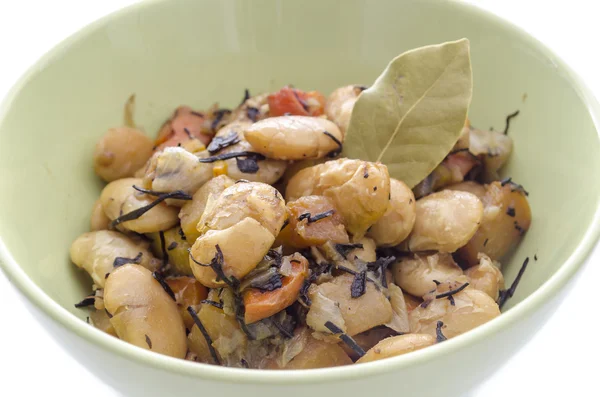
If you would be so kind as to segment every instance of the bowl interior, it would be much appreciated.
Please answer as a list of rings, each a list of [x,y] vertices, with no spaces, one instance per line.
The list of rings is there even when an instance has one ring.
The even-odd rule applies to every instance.
[[[600,192],[596,174],[600,168],[599,142],[593,119],[569,72],[550,53],[517,30],[473,8],[449,2],[403,1],[379,1],[376,6],[365,0],[343,1],[189,1],[174,2],[158,1],[126,10],[99,22],[59,46],[29,71],[0,112],[0,178],[3,188],[0,197],[0,238],[26,274],[52,299],[83,320],[87,313],[72,306],[90,291],[91,280],[69,262],[68,249],[73,239],[88,228],[90,209],[103,187],[90,166],[94,144],[107,128],[122,124],[124,101],[134,92],[137,98],[135,119],[152,137],[177,105],[186,104],[202,109],[217,101],[224,107],[236,107],[247,87],[253,93],[277,89],[286,84],[327,93],[339,86],[352,83],[371,84],[392,57],[410,48],[466,37],[470,39],[474,77],[474,93],[470,116],[474,126],[504,128],[506,115],[520,109],[509,130],[515,142],[515,151],[503,174],[526,186],[535,220],[521,245],[505,263],[506,282],[511,283],[525,257],[535,256],[508,308],[515,306],[548,280],[574,251],[594,218]]]

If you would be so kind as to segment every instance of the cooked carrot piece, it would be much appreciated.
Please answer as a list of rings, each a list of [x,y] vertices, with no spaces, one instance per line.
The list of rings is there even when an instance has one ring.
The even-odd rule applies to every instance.
[[[194,277],[181,276],[179,277],[168,278],[165,280],[173,292],[175,297],[178,308],[186,326],[190,330],[194,323],[190,315],[187,311],[187,306],[197,307],[201,301],[207,298],[208,292],[207,288],[201,284]]]
[[[244,293],[245,318],[245,322],[249,324],[271,316],[279,312],[294,303],[297,298],[304,281],[308,274],[308,260],[298,253],[296,253],[289,257],[283,258],[290,261],[292,270],[290,276],[283,277],[281,287],[272,291],[263,291],[256,289],[250,289]]]

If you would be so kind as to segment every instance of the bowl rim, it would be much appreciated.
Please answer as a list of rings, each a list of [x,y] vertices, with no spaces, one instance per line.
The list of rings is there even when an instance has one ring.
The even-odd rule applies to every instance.
[[[487,323],[444,343],[403,355],[360,365],[298,371],[290,370],[275,371],[269,370],[250,370],[215,366],[178,359],[154,353],[119,340],[87,324],[52,299],[26,275],[14,259],[0,237],[0,267],[14,286],[32,303],[53,320],[88,342],[140,365],[200,379],[248,384],[293,384],[310,383],[314,384],[353,379],[382,374],[421,364],[450,354],[471,344],[483,341],[488,335],[500,332],[525,317],[529,316],[557,293],[574,275],[584,263],[600,237],[600,196],[596,202],[596,209],[590,224],[583,237],[573,252],[555,273],[531,294],[502,315]],[[600,131],[600,106],[590,90],[570,67],[550,49],[523,29],[475,4],[451,1],[455,7],[462,7],[463,11],[501,25],[519,35],[549,58],[572,86],[588,110],[597,131]],[[119,17],[168,0],[151,0],[136,3],[108,14],[75,32],[48,51],[23,74],[10,90],[0,105],[0,125],[2,125],[11,104],[18,93],[46,64],[78,41]]]

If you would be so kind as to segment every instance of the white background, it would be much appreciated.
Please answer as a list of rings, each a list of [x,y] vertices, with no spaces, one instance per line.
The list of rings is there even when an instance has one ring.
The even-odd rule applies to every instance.
[[[600,246],[595,251],[570,295],[565,300],[556,314],[529,345],[477,391],[477,397],[581,395],[597,395],[598,364],[594,359],[600,351],[598,307],[592,304],[597,298],[597,282],[600,278]],[[14,289],[0,272],[0,378],[0,396],[29,396],[60,391],[61,396],[111,397],[117,395],[67,355],[45,332],[24,307]],[[0,0],[0,98],[4,95],[20,75],[45,52],[67,36],[96,19],[119,8],[135,2],[131,0],[99,0],[95,1],[67,0],[14,1]],[[482,0],[477,3],[522,27],[552,48],[576,70],[600,98],[600,26],[597,15],[598,7],[591,1]],[[590,175],[589,183],[598,183],[598,175]],[[476,370],[466,371],[465,376],[476,376]],[[456,363],[467,368],[469,363]]]

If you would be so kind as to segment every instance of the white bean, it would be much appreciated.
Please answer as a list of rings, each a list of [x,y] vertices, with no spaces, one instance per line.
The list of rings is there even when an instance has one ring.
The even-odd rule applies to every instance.
[[[357,238],[363,237],[367,229],[381,218],[388,208],[390,197],[390,180],[387,168],[383,164],[342,158],[303,169],[291,178],[286,188],[286,200],[294,200],[307,195],[321,195],[331,198],[343,217],[347,230]]]
[[[105,308],[111,315],[110,321],[120,339],[145,349],[178,358],[184,358],[187,352],[186,333],[184,323],[176,304],[154,277],[150,271],[140,265],[128,264],[118,268],[107,279],[104,294]]]
[[[390,177],[390,189],[391,197],[389,207],[385,213],[369,230],[368,235],[373,238],[378,246],[396,246],[406,239],[411,232],[415,222],[416,216],[416,204],[414,195],[412,191],[405,183]]]
[[[281,116],[268,118],[255,123],[246,129],[244,134],[247,140],[256,151],[271,159],[286,160],[299,160],[321,158],[341,148],[337,142],[341,142],[343,138],[339,128],[332,122],[324,118],[304,116]]]
[[[153,142],[143,133],[136,129],[127,127],[110,128],[96,145],[94,155],[94,168],[97,174],[103,179],[108,182],[127,177],[133,176],[136,171],[145,164],[152,154],[153,148]]]
[[[288,162],[280,160],[266,159],[257,161],[258,170],[254,172],[254,170],[241,169],[238,163],[238,159],[233,158],[223,161],[226,165],[225,174],[236,180],[243,179],[253,182],[260,182],[270,184],[274,183],[281,178],[287,168]],[[216,137],[224,138],[236,133],[239,141],[238,143],[227,147],[218,152],[218,154],[225,154],[235,152],[254,151],[253,147],[246,139],[244,135],[244,130],[253,124],[249,121],[235,121],[224,126],[217,132]]]
[[[382,340],[373,347],[367,351],[365,355],[359,359],[356,363],[364,363],[392,357],[416,351],[435,344],[437,340],[433,336],[426,334],[406,334],[386,338]]]
[[[436,337],[437,322],[441,321],[444,325],[442,331],[445,337],[450,338],[457,336],[487,322],[500,315],[500,311],[496,302],[486,293],[469,287],[452,295],[453,300],[446,298],[435,299],[435,294],[440,294],[446,292],[451,288],[460,287],[460,283],[442,283],[427,301],[429,303],[418,306],[408,314],[412,333],[425,333]]]
[[[453,280],[463,275],[462,269],[455,263],[451,255],[447,253],[436,253],[434,254],[415,254],[411,256],[403,257],[396,263],[392,266],[395,281],[403,290],[412,295],[417,297],[421,297],[437,287],[434,281],[443,282],[449,280]]]
[[[113,221],[122,215],[129,213],[152,203],[157,198],[136,191],[133,186],[142,186],[142,180],[135,178],[126,178],[111,182],[103,189],[100,198],[104,212],[109,219]],[[178,212],[177,208],[169,206],[163,202],[157,205],[136,219],[120,223],[118,227],[139,233],[151,233],[169,229],[175,226],[178,222]]]
[[[155,271],[161,263],[153,257],[149,250],[135,242],[123,234],[115,231],[102,230],[85,233],[77,238],[72,244],[70,250],[71,259],[74,264],[88,272],[97,286],[101,288],[105,286],[105,277],[115,269],[114,265],[117,258],[122,258],[121,260],[129,259],[133,262],[137,257],[137,262],[142,266]]]
[[[483,215],[483,207],[481,202],[474,194],[458,191],[444,190],[416,200],[416,221],[412,232],[408,240],[408,247],[410,251],[424,251],[431,250],[452,253],[467,243],[476,232],[481,222]]]
[[[336,123],[343,135],[344,136],[347,130],[354,105],[363,89],[359,86],[355,85],[347,85],[349,86],[344,86],[337,89],[332,92],[327,99],[325,107],[325,113],[329,119]]]
[[[482,291],[488,294],[493,299],[497,302],[500,290],[504,289],[504,278],[500,268],[486,255],[481,252],[478,256],[480,261],[478,265],[472,267],[466,270],[464,274],[469,278],[470,285],[474,288]]]
[[[182,148],[178,147],[168,147],[161,151],[156,153],[151,159],[146,171],[144,178],[144,187],[158,192],[170,192],[179,190],[189,194],[193,194],[204,184],[212,178],[212,163],[199,163],[199,157],[207,157],[209,154],[197,156]],[[170,200],[168,204],[182,206],[184,202],[177,200]]]

